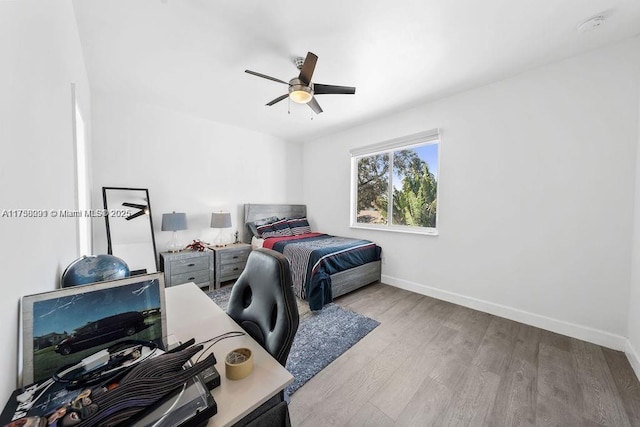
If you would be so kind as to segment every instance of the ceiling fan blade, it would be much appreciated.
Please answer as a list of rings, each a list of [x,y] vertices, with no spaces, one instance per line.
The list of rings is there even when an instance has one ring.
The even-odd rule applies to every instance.
[[[303,81],[307,85],[309,85],[311,81],[318,57],[314,54],[312,52],[308,52],[302,67],[299,75],[299,79]]]
[[[131,207],[139,209],[146,209],[148,205],[136,204],[128,202],[123,202],[122,205],[126,207]]]
[[[323,112],[322,108],[320,106],[314,96],[308,103],[309,107],[317,114],[319,114]]]
[[[273,100],[266,104],[266,106],[271,106],[285,99],[290,95],[286,94],[285,94]]]
[[[313,84],[314,95],[327,94],[355,94],[356,87],[341,86],[331,85],[317,84]]]
[[[289,85],[289,83],[279,79],[266,75],[256,72],[249,70],[245,70],[246,73],[250,74],[263,78],[270,80],[288,85]]]
[[[136,218],[141,216],[145,214],[145,211],[143,210],[141,210],[125,218],[128,221]]]

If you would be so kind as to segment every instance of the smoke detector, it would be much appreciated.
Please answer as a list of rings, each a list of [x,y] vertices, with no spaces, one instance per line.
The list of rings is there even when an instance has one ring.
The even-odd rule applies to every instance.
[[[582,33],[594,30],[604,24],[605,20],[604,16],[599,15],[591,18],[577,26],[577,30]]]

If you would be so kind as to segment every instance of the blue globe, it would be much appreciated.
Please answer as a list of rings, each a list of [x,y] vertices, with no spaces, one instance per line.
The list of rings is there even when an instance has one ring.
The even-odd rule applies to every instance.
[[[84,256],[75,260],[67,267],[62,275],[61,284],[61,288],[110,280],[114,280],[124,278],[130,276],[130,270],[127,264],[121,259],[112,255],[98,255]]]

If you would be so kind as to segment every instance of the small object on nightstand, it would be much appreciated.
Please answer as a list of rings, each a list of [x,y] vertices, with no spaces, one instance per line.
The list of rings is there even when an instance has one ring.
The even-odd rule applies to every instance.
[[[190,249],[190,250],[202,252],[206,249],[206,244],[203,242],[199,240],[192,240],[194,241],[190,244],[186,246],[186,249]]]
[[[236,244],[240,243],[239,238],[239,233],[237,230],[235,233],[235,239],[234,244]]]

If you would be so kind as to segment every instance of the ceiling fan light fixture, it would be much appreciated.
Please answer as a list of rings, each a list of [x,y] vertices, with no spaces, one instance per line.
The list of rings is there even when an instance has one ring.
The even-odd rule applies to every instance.
[[[292,101],[296,102],[297,103],[304,104],[308,103],[312,99],[312,95],[307,91],[302,90],[298,90],[296,91],[292,91],[289,95]]]
[[[289,96],[292,101],[297,103],[304,104],[310,102],[313,97],[313,92],[309,86],[303,84],[297,79],[293,79],[290,84],[289,91]]]

